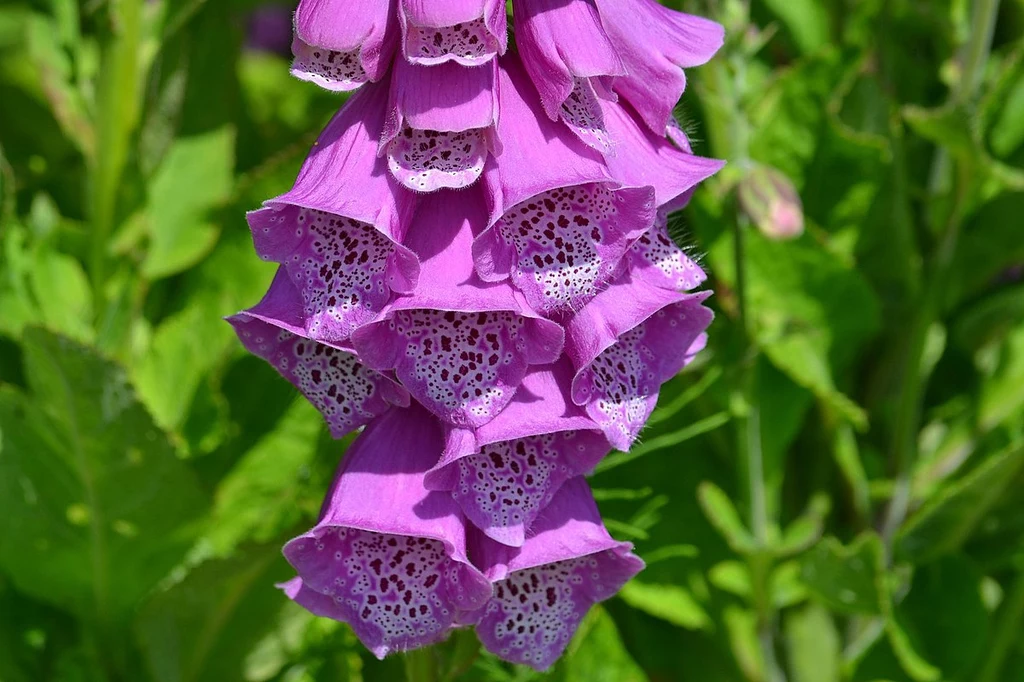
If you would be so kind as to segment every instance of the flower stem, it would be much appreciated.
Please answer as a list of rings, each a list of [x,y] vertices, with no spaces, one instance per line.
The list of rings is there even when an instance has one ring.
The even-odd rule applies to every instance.
[[[949,181],[951,160],[947,151],[941,147],[936,151],[929,189],[933,199],[939,199],[952,183],[953,204],[932,260],[932,265],[912,322],[903,361],[903,373],[895,423],[892,449],[896,475],[895,487],[882,527],[882,535],[891,550],[891,542],[909,512],[912,480],[912,470],[917,454],[917,439],[920,428],[922,401],[928,370],[922,366],[929,331],[940,317],[945,293],[944,285],[948,279],[962,223],[962,213],[972,177],[961,163]],[[950,96],[952,103],[965,104],[972,100],[980,83],[982,72],[990,51],[999,0],[976,0],[972,16],[972,32],[962,51],[960,60],[964,67],[962,76]]]
[[[1003,669],[1007,658],[1012,648],[1021,638],[1024,627],[1024,571],[1019,571],[1016,576],[1012,585],[1000,608],[994,635],[990,640],[987,657],[975,682],[997,682],[1003,678]]]
[[[433,650],[428,648],[405,652],[404,657],[406,682],[439,682],[440,678],[438,662]]]
[[[103,45],[97,99],[97,145],[89,169],[90,222],[92,230],[89,268],[97,307],[97,319],[102,326],[106,311],[106,284],[109,273],[108,243],[117,221],[117,206],[124,172],[131,149],[131,141],[139,118],[141,83],[139,71],[142,34],[143,0],[112,0],[109,6],[111,33]]]

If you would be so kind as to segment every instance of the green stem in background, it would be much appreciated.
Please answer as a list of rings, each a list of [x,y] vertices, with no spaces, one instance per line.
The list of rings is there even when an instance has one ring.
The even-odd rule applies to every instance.
[[[1013,647],[1021,638],[1021,633],[1024,628],[1024,571],[1019,571],[1016,576],[1009,592],[1004,599],[998,613],[994,636],[990,639],[986,659],[975,682],[998,682],[1004,678],[1003,671],[1006,660]]]
[[[111,32],[102,48],[96,112],[97,140],[95,155],[90,164],[88,186],[90,222],[92,231],[89,270],[96,300],[98,321],[102,325],[106,315],[106,284],[109,276],[108,243],[117,223],[118,203],[124,172],[131,150],[133,136],[139,119],[141,87],[140,64],[143,0],[111,0],[109,7]]]
[[[922,399],[929,369],[922,366],[929,331],[940,317],[945,293],[944,285],[948,279],[962,223],[962,212],[972,178],[969,170],[960,164],[951,182],[955,184],[953,205],[934,254],[927,282],[911,325],[903,361],[903,373],[896,417],[892,450],[896,474],[894,491],[882,527],[882,534],[890,550],[893,538],[907,515],[910,504],[913,466],[917,455],[917,440],[920,429]],[[975,0],[972,16],[972,32],[961,53],[961,63],[965,66],[960,79],[951,95],[951,102],[965,104],[972,100],[980,83],[983,69],[988,57],[1000,0]],[[932,199],[937,200],[946,191],[950,160],[947,152],[941,148],[936,152],[929,189]]]
[[[438,660],[432,648],[425,648],[406,652],[403,656],[407,682],[439,682],[441,678],[439,672]]]

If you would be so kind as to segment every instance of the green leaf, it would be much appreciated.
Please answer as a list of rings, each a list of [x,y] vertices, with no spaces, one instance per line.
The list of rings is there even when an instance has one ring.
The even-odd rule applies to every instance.
[[[646,583],[633,579],[622,588],[619,597],[632,607],[677,626],[692,630],[704,629],[711,625],[711,619],[689,591],[679,585],[657,584]]]
[[[150,245],[143,263],[143,274],[150,279],[166,277],[189,268],[207,255],[217,238],[219,230],[209,215],[211,211],[225,203],[232,189],[235,135],[231,127],[225,126],[211,131],[179,139],[172,145],[149,185],[146,212]]]
[[[834,610],[846,613],[881,614],[884,603],[888,603],[888,594],[885,583],[883,547],[878,536],[872,533],[863,533],[848,548],[832,537],[825,538],[806,554],[802,563],[802,579],[812,594],[824,604]]]
[[[135,366],[133,378],[141,397],[159,425],[166,430],[176,431],[182,427],[202,378],[221,361],[234,339],[229,326],[205,306],[193,305],[164,321],[155,331],[150,346]]]
[[[45,331],[29,327],[23,336],[30,395],[5,387],[0,388],[0,509],[0,565],[24,593],[56,604],[104,627],[120,618],[178,562],[191,542],[208,503],[188,468],[174,456],[172,448],[137,401],[122,369],[85,347]]]
[[[722,489],[710,482],[703,482],[698,489],[698,498],[702,508],[709,521],[728,543],[735,552],[746,555],[752,553],[756,550],[756,544],[753,537],[743,523],[735,507]]]
[[[923,563],[955,551],[968,539],[986,513],[997,504],[1024,468],[1024,443],[1018,442],[992,456],[970,473],[933,497],[901,530],[896,539],[897,550],[901,556],[916,563]]]
[[[614,621],[603,607],[597,606],[587,615],[569,646],[566,654],[551,677],[560,682],[647,682],[648,678],[629,654],[621,640]]]
[[[84,270],[75,258],[49,250],[43,245],[35,253],[30,274],[31,285],[37,305],[37,322],[82,342],[90,342],[94,335],[92,327],[93,305],[91,290]]]
[[[309,497],[317,497],[317,491],[307,491],[310,466],[317,452],[318,436],[325,430],[320,414],[305,400],[296,400],[276,428],[257,443],[232,469],[219,485],[214,510],[214,519],[208,537],[217,553],[226,553],[245,540],[266,542],[286,531],[301,520],[303,513],[315,513],[315,509],[305,509],[304,504]],[[281,381],[280,390],[289,390]]]
[[[965,679],[989,644],[990,619],[982,598],[981,586],[982,576],[976,567],[964,556],[947,556],[918,569],[914,574],[912,589],[894,609],[898,620],[914,641],[916,647],[942,670],[943,679]]]
[[[826,5],[818,0],[765,0],[765,4],[784,24],[802,53],[810,53],[829,43],[829,18]]]
[[[737,663],[748,680],[764,680],[765,663],[757,633],[757,618],[755,612],[734,606],[728,606],[723,613],[723,617],[731,650]]]
[[[786,528],[780,544],[772,550],[780,556],[789,556],[800,552],[809,547],[820,539],[826,518],[831,508],[831,503],[829,497],[821,492],[813,496],[805,512]]]
[[[755,317],[757,341],[770,361],[796,383],[809,390],[857,427],[865,427],[867,418],[865,412],[837,388],[834,374],[847,366],[861,346],[879,327],[880,311],[877,299],[861,276],[835,256],[810,243],[808,237],[789,242],[777,242],[765,239],[751,230],[747,235],[747,270],[750,296],[749,307]],[[725,254],[718,252],[719,269],[729,281],[736,275]],[[722,240],[721,251],[730,249],[729,240]]]
[[[784,635],[792,682],[838,682],[841,678],[840,663],[841,647],[842,643],[833,618],[829,611],[819,605],[809,604],[801,608],[787,612],[784,621]]]
[[[276,545],[249,549],[230,559],[205,563],[192,571],[184,580],[153,596],[139,613],[134,630],[154,682],[213,682],[242,679],[249,653],[260,639],[277,626],[277,617],[288,602],[283,594],[272,586],[275,581],[287,578],[290,572]]]

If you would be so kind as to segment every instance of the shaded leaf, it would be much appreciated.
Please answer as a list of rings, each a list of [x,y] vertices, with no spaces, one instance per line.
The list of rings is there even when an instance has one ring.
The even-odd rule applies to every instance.
[[[98,356],[94,351],[48,332],[32,328],[25,331],[24,344],[30,395],[0,387],[0,509],[0,564],[23,592],[72,610],[83,618],[107,624],[126,613],[182,557],[208,504],[188,468],[175,457],[170,446],[136,399],[122,369]]]

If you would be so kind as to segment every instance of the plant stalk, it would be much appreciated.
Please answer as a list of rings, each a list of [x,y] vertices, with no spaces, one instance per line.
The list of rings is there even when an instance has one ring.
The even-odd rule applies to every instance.
[[[972,177],[963,164],[957,164],[953,180],[954,201],[934,254],[928,278],[911,325],[903,361],[903,373],[895,423],[892,450],[896,474],[894,490],[881,530],[891,560],[892,542],[908,513],[911,501],[913,465],[917,458],[917,440],[920,429],[923,395],[929,369],[922,366],[929,331],[941,316],[945,291],[962,224],[962,215]],[[964,71],[950,97],[951,102],[964,105],[974,98],[989,54],[1000,0],[975,0],[972,16],[972,33],[960,53]],[[949,175],[950,158],[945,149],[939,148],[934,159],[929,190],[934,205],[947,190],[946,179]]]

